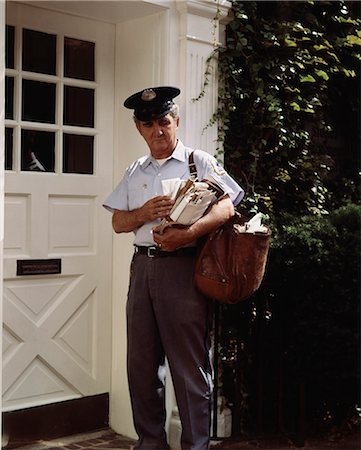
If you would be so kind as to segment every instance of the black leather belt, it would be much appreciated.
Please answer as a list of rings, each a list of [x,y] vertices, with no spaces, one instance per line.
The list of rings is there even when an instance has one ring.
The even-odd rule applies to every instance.
[[[135,246],[135,253],[145,255],[149,257],[156,257],[179,256],[195,256],[196,252],[196,247],[186,247],[180,248],[174,251],[170,252],[160,250],[157,246]]]

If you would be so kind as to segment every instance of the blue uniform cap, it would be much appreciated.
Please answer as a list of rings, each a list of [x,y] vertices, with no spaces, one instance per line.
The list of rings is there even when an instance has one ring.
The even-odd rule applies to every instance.
[[[148,88],[134,94],[127,98],[124,103],[125,108],[134,109],[134,116],[139,120],[146,122],[158,119],[168,114],[174,104],[173,99],[181,93],[179,88],[168,86]]]

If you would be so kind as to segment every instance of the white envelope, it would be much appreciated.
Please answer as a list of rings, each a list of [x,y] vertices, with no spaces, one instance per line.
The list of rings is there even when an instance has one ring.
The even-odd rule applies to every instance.
[[[182,184],[184,184],[186,180],[182,180],[179,178],[174,178],[170,179],[164,180],[161,181],[163,190],[163,195],[164,195],[168,196],[174,200],[177,193]]]

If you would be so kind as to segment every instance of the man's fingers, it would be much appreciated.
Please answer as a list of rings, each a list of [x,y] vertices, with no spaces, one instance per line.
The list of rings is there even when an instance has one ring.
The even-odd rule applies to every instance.
[[[156,217],[163,217],[167,216],[170,212],[174,203],[175,202],[168,197],[159,197],[161,198],[157,198],[154,204],[154,208],[155,208],[154,212]]]
[[[148,216],[150,220],[161,219],[168,216],[174,204],[174,200],[167,196],[157,196],[147,201],[144,206],[144,210],[147,211]]]
[[[164,207],[162,208],[171,207],[174,203],[174,201],[168,197],[162,197],[160,198],[156,198],[155,201],[155,205],[158,207]]]

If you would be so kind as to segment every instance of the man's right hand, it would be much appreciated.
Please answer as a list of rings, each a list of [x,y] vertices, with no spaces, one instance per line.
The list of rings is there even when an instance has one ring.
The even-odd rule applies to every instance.
[[[113,214],[112,222],[115,233],[130,232],[135,230],[147,222],[151,222],[157,219],[162,219],[168,216],[174,204],[174,200],[167,196],[156,196],[147,201],[142,207],[131,211],[115,210]]]
[[[168,216],[174,204],[174,200],[167,196],[156,196],[147,201],[140,209],[140,214],[144,219],[144,223],[153,221],[157,219],[161,219]]]

